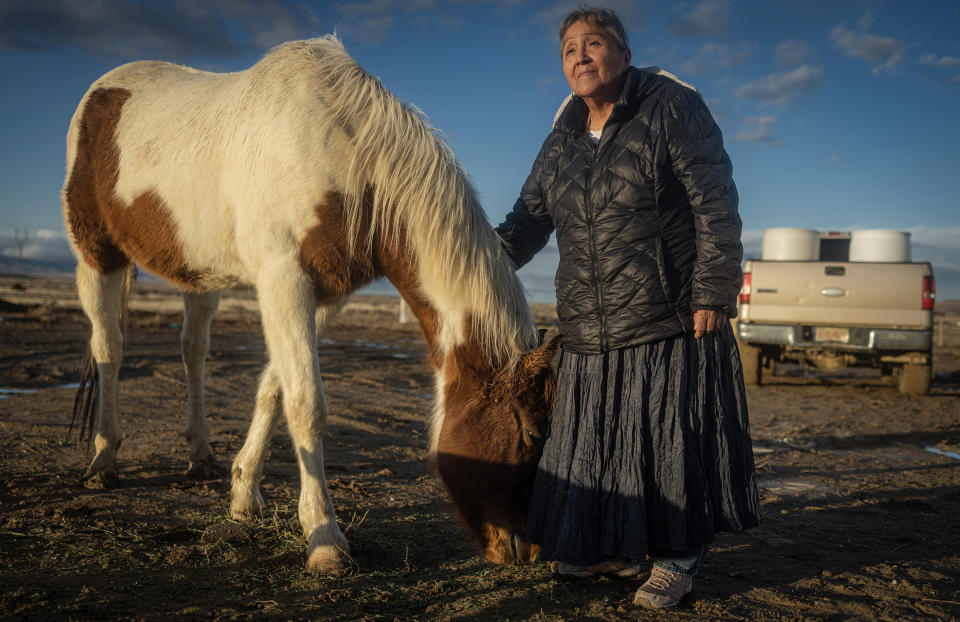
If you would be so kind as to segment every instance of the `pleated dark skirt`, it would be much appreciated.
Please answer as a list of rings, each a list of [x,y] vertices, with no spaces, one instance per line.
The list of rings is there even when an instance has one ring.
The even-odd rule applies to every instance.
[[[563,352],[560,359],[557,397],[549,433],[539,465],[528,515],[527,539],[542,546],[541,558],[588,566],[610,556],[642,560],[648,551],[683,551],[712,542],[717,531],[740,531],[759,525],[760,513],[740,356],[728,322],[719,333],[697,340],[691,335],[681,335],[656,343],[595,355]]]

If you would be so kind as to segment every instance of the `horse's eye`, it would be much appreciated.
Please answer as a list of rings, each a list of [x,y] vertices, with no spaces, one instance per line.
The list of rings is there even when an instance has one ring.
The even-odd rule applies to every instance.
[[[540,442],[544,439],[537,431],[531,428],[524,428],[525,435],[529,441],[535,443]]]

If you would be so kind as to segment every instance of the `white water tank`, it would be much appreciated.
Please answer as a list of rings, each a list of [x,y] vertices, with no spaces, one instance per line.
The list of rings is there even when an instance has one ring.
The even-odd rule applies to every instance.
[[[762,247],[762,259],[777,261],[815,261],[819,259],[820,247],[820,232],[812,229],[792,228],[771,228],[764,231]]]
[[[911,261],[911,250],[910,233],[901,231],[876,229],[853,231],[851,235],[849,258],[850,262],[878,262],[901,263]]]

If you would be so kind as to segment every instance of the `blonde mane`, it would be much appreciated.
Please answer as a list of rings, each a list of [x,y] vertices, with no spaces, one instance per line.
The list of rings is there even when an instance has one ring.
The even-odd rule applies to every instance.
[[[342,125],[348,136],[345,189],[347,218],[352,232],[359,226],[365,198],[372,199],[373,221],[367,244],[372,245],[374,229],[391,232],[396,240],[403,231],[408,249],[417,259],[421,289],[441,311],[472,318],[472,331],[493,363],[509,364],[536,344],[532,316],[513,266],[501,247],[500,240],[487,221],[472,184],[452,152],[418,110],[398,100],[349,56],[334,34],[321,38],[282,45],[273,54],[288,50],[312,54],[319,65],[319,94],[330,114],[327,122]]]

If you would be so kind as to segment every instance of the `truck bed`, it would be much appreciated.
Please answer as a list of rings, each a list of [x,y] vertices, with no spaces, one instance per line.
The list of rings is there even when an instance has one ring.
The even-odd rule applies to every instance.
[[[890,263],[747,260],[743,269],[751,278],[750,302],[741,306],[739,321],[746,323],[792,325],[861,327],[920,330],[929,330],[932,326],[932,313],[922,308],[924,278],[933,275],[929,263]]]

